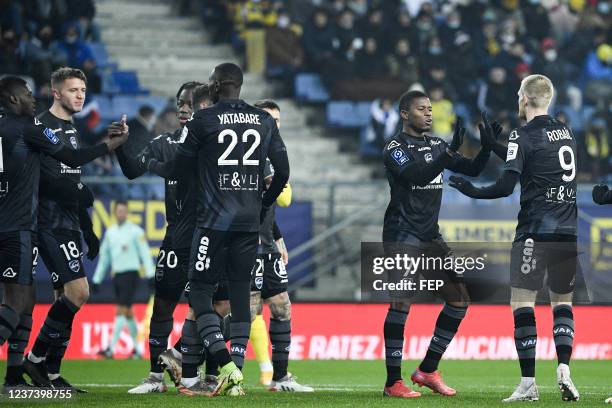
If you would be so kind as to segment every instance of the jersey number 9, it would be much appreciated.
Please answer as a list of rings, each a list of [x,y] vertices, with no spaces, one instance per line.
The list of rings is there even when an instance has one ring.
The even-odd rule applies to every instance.
[[[558,155],[561,168],[566,172],[570,171],[570,174],[563,174],[562,179],[565,182],[571,182],[575,178],[576,172],[575,159],[573,149],[569,146],[563,146],[558,150]],[[566,158],[565,152],[569,153],[569,163]]]

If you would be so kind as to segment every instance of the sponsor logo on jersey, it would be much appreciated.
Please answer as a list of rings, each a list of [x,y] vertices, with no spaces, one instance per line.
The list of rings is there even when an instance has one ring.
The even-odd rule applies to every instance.
[[[38,118],[34,118],[34,122],[35,126],[39,126],[42,125],[42,121],[41,123],[40,120]]]
[[[392,155],[393,159],[400,165],[404,164],[409,160],[407,156],[404,151],[400,148],[396,148],[392,153]]]
[[[3,272],[2,276],[8,278],[13,278],[18,274],[10,267]]]
[[[67,134],[72,134],[76,133],[76,130],[74,129],[68,129],[67,131],[66,129],[64,133]]]
[[[44,134],[53,145],[54,143],[54,145],[59,143],[59,139],[50,128],[45,128],[43,131]]]
[[[426,163],[430,163],[434,160],[433,159],[432,153],[426,153],[424,157],[424,158],[426,162]]]
[[[80,264],[79,260],[73,260],[69,262],[68,265],[70,269],[73,273],[78,273],[80,270]]]
[[[534,251],[534,240],[531,238],[527,238],[524,243],[523,252],[522,263],[520,268],[522,273],[526,275],[536,268],[536,259],[533,255]]]
[[[509,137],[509,141],[515,140],[519,138],[518,132],[517,130],[513,130],[510,134]]]
[[[435,146],[441,144],[441,141],[439,140],[433,140],[430,142],[431,146]]]
[[[392,149],[400,146],[400,143],[394,140],[393,140],[388,144],[387,149],[387,150],[391,150]]]
[[[259,174],[241,174],[238,172],[234,172],[230,173],[219,173],[219,189],[228,191],[259,191]]]
[[[431,147],[427,146],[423,147],[421,147],[417,150],[420,152],[421,151],[431,150]]]
[[[509,143],[508,144],[506,162],[516,159],[518,151],[519,146],[517,143],[511,142]]]
[[[70,142],[74,149],[76,149],[78,148],[77,143],[76,137],[75,136],[71,136],[69,139]]]

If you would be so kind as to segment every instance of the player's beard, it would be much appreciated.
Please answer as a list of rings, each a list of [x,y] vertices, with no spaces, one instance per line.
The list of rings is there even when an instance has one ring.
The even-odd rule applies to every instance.
[[[71,115],[71,116],[81,111],[82,109],[76,110],[70,105],[72,104],[62,102],[61,104],[63,109]]]

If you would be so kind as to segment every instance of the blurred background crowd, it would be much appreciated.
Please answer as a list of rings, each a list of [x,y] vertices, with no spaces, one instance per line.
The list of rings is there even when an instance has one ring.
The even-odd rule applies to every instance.
[[[229,43],[251,72],[260,72],[280,84],[273,96],[288,98],[319,108],[326,126],[339,132],[350,131],[359,142],[358,149],[364,159],[378,156],[385,139],[397,131],[399,120],[396,105],[399,95],[409,89],[424,89],[432,99],[435,135],[449,139],[456,116],[462,116],[470,124],[468,149],[478,149],[476,126],[480,111],[486,110],[508,129],[518,125],[516,115],[517,91],[522,78],[534,72],[550,76],[557,90],[552,114],[571,125],[580,142],[580,181],[599,181],[610,176],[612,75],[611,2],[607,0],[279,0],[173,0],[173,11],[178,15],[198,15],[214,43]],[[94,0],[0,0],[0,74],[26,75],[37,95],[40,111],[49,105],[51,71],[65,65],[81,68],[88,76],[88,95],[94,95],[77,120],[85,141],[92,144],[102,137],[103,126],[120,110],[129,112],[132,134],[144,139],[178,128],[173,99],[151,94],[139,85],[136,73],[122,70],[108,57],[97,22]],[[100,186],[98,193],[144,198],[160,197],[163,192],[157,185],[153,188],[127,184]],[[113,157],[108,157],[84,168],[84,175],[121,175]]]

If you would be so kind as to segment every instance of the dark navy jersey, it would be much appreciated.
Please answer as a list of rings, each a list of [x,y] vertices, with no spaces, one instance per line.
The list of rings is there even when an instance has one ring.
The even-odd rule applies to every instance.
[[[440,138],[427,136],[419,137],[401,132],[387,141],[383,150],[383,158],[390,189],[391,198],[385,214],[383,233],[383,242],[393,242],[408,233],[424,241],[429,241],[439,236],[438,221],[443,189],[443,168],[471,176],[478,175],[488,160],[490,152],[481,151],[472,161],[455,152],[451,157],[446,151],[448,144]]]
[[[576,141],[571,130],[564,124],[547,115],[534,117],[527,125],[510,132],[505,169],[519,173],[521,186],[521,209],[518,216],[517,235],[525,233],[550,233],[576,235],[577,212],[576,195],[577,186],[576,179],[577,167],[576,163],[577,155]]]
[[[163,246],[174,249],[187,248],[191,246],[196,220],[196,194],[194,177],[183,177],[179,180],[165,178],[165,203],[167,227],[164,239]],[[173,133],[164,133],[152,140],[137,157],[138,160],[146,160],[146,157],[151,157],[161,161],[169,161],[175,157],[177,150],[178,142],[183,129],[179,129]]]
[[[49,128],[45,128],[37,119],[6,114],[0,118],[0,232],[24,230],[36,231],[37,224],[38,195],[40,171],[40,153],[54,154],[63,148],[63,143]]]
[[[264,170],[266,158],[271,154],[286,150],[273,117],[266,112],[252,106],[241,100],[222,100],[213,106],[196,112],[184,128],[179,147],[180,155],[197,158],[197,192],[198,210],[197,221],[198,227],[224,231],[234,231],[255,232],[259,231],[259,220],[264,182]]]
[[[41,193],[39,200],[39,229],[60,229],[80,231],[78,204],[78,196],[71,197],[61,204]],[[81,167],[73,168],[44,153],[41,157],[41,182],[51,184],[46,186],[49,190],[53,190],[53,180],[67,179],[74,184],[80,183]],[[50,128],[63,144],[77,150],[81,144],[80,138],[76,129],[71,121],[60,119],[47,110],[36,117],[45,127]]]
[[[258,248],[258,253],[262,254],[279,253],[278,248],[274,239],[274,233],[275,209],[276,205],[273,205],[267,213],[260,227],[260,244]],[[274,169],[268,158],[266,162],[264,173],[264,180],[274,175]]]

